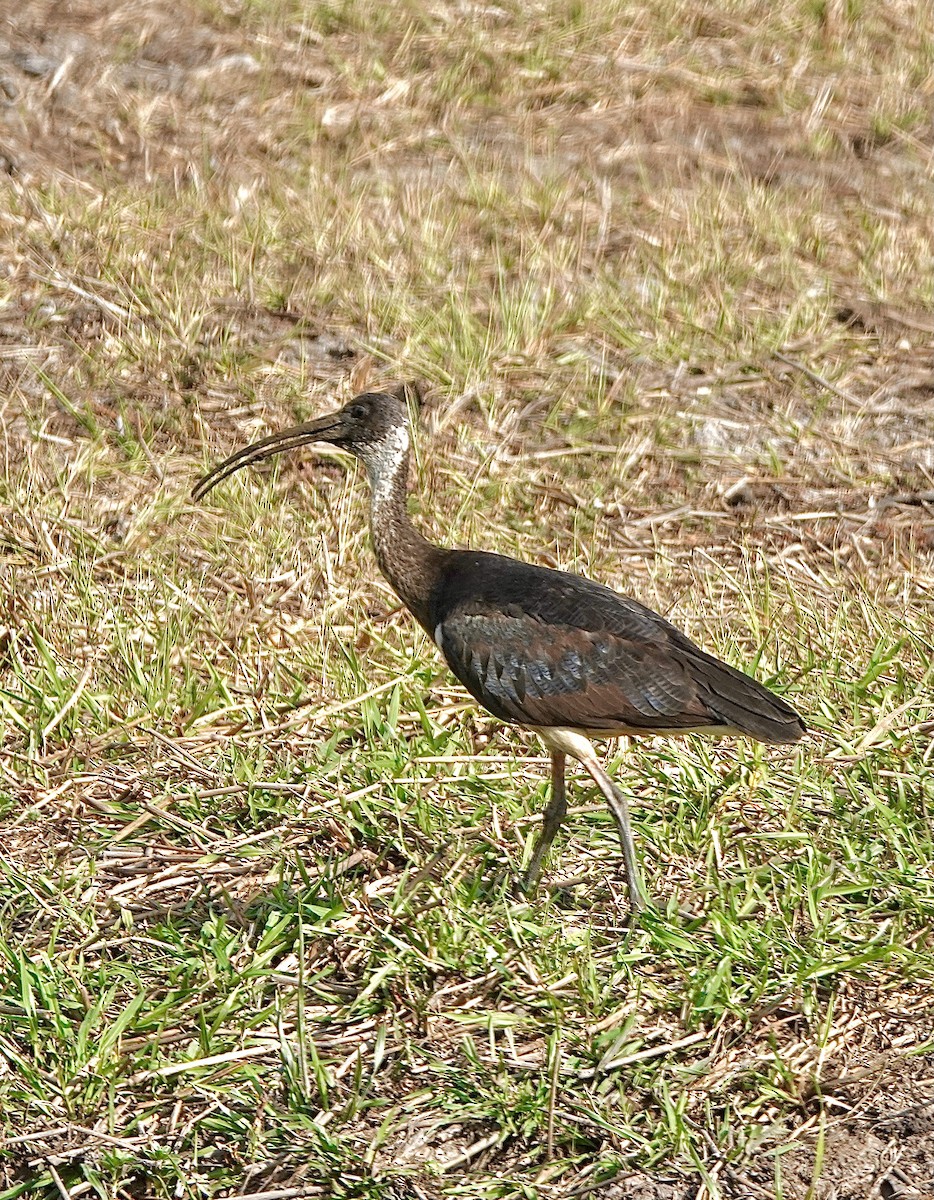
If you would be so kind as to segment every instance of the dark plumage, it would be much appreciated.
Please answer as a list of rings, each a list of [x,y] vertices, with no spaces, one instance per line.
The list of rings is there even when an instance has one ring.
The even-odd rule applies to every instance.
[[[404,388],[394,393],[366,393],[337,412],[267,438],[229,457],[196,485],[193,498],[201,499],[213,486],[246,464],[310,442],[329,442],[349,450],[365,462],[371,484],[371,528],[378,564],[399,596],[433,638],[453,673],[480,704],[501,720],[536,729],[551,750],[553,792],[527,872],[527,885],[533,885],[566,810],[564,775],[567,753],[581,761],[605,795],[618,824],[633,908],[646,905],[634,848],[626,799],[600,765],[589,737],[688,733],[743,734],[769,743],[793,743],[806,729],[797,712],[759,683],[700,649],[673,625],[641,604],[582,577],[485,552],[441,548],[425,540],[410,522],[406,510],[409,440]]]
[[[608,733],[638,734],[720,728],[743,733],[768,742],[794,742],[804,729],[793,709],[751,678],[705,653],[669,622],[641,604],[582,577],[483,552],[458,551],[447,562],[430,595],[429,620],[449,667],[475,698],[501,720],[538,727],[567,726]]]

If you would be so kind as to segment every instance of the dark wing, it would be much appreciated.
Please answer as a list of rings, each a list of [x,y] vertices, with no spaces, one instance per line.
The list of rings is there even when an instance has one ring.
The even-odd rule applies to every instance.
[[[695,727],[714,723],[697,701],[695,688],[680,665],[644,643],[628,642],[611,635],[598,635],[568,626],[543,625],[531,618],[497,613],[460,611],[438,625],[439,645],[451,670],[481,704],[502,720],[538,726],[563,726],[611,730],[623,727],[648,730]]]
[[[644,606],[583,578],[492,555],[463,552],[455,556],[434,606],[434,635],[450,668],[477,701],[502,720],[530,725],[640,731],[713,728],[736,730],[769,742],[794,742],[805,730],[796,712],[752,678],[702,651],[674,626]]]

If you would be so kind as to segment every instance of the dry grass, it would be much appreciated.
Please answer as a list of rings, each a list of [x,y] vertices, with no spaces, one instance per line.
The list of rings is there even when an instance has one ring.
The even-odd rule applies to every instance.
[[[85,3],[27,2],[0,20],[0,373],[0,810],[4,824],[0,918],[0,1197],[263,1195],[684,1198],[927,1195],[934,1186],[932,1079],[934,424],[931,159],[934,32],[924,3],[639,4]],[[417,376],[429,381],[415,508],[438,536],[577,569],[634,594],[788,695],[815,732],[791,755],[748,745],[643,744],[613,762],[633,792],[648,878],[665,911],[630,928],[609,814],[577,785],[572,819],[551,861],[551,883],[532,904],[510,891],[543,802],[546,765],[532,739],[502,731],[468,704],[381,581],[365,546],[363,483],[336,458],[293,459],[229,485],[202,511],[186,497],[203,464],[268,429],[329,406],[369,380]]]

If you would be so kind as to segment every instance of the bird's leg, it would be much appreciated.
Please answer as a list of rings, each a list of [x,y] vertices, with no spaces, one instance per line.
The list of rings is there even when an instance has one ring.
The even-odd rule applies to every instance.
[[[549,849],[567,812],[565,777],[566,754],[562,751],[551,750],[551,767],[552,795],[544,814],[542,828],[534,847],[524,880],[524,888],[530,891],[534,889],[537,883],[545,856]]]
[[[602,766],[592,746],[586,742],[587,751],[575,755],[594,780],[606,799],[617,824],[623,854],[631,907],[636,912],[646,909],[649,902],[642,880],[632,833],[627,799],[623,793],[613,782]]]

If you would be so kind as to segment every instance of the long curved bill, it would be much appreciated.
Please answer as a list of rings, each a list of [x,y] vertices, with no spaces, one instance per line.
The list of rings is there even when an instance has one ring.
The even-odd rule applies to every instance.
[[[317,441],[331,441],[329,435],[337,432],[340,427],[339,414],[335,413],[270,435],[236,452],[215,467],[195,484],[191,493],[193,500],[200,501],[218,484],[242,468],[277,454]]]

